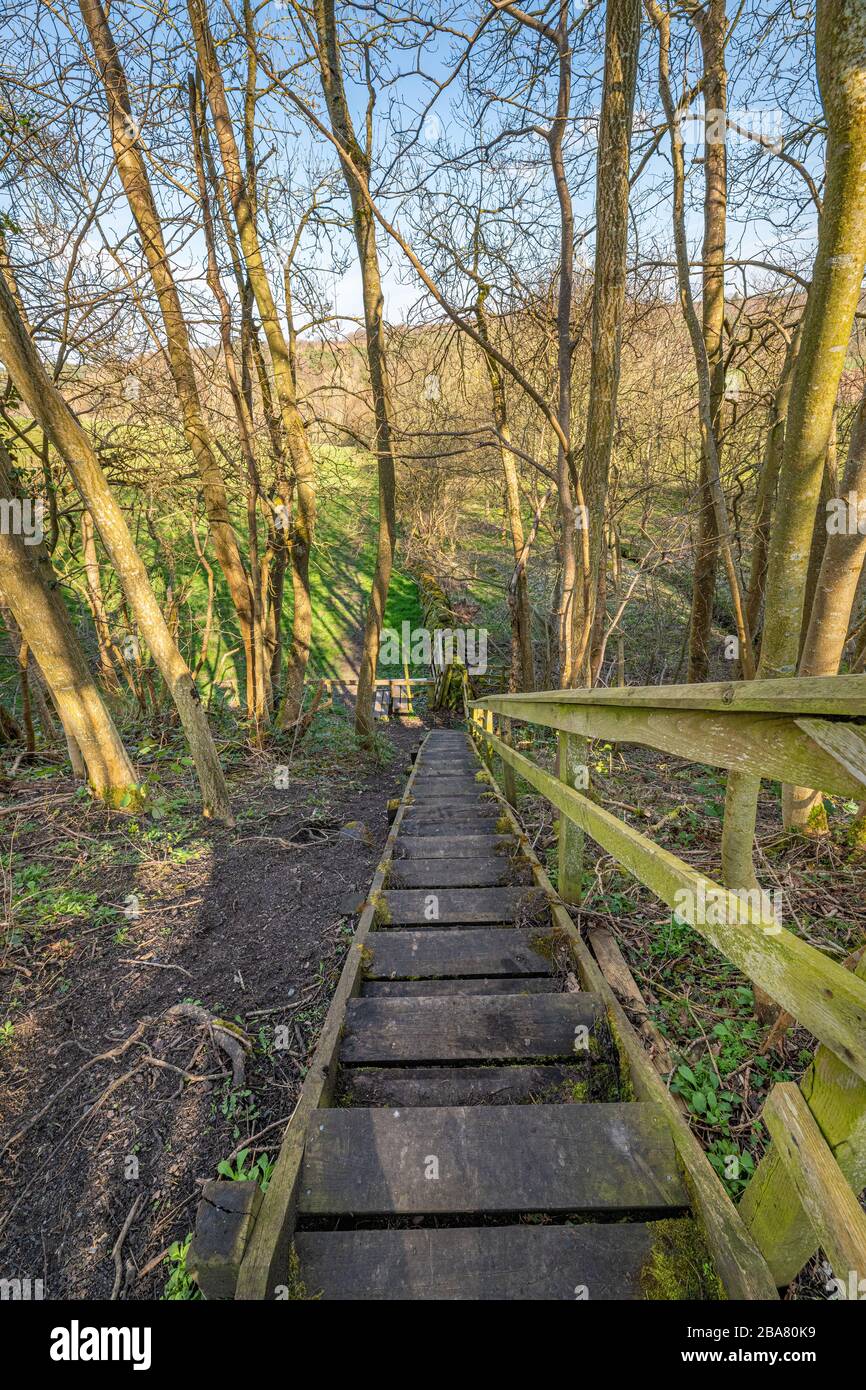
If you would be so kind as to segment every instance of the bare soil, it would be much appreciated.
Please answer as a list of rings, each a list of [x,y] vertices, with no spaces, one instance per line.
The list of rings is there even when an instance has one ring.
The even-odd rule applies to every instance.
[[[165,1254],[192,1230],[201,1183],[247,1148],[247,1165],[266,1152],[272,1159],[296,1098],[353,929],[354,906],[364,897],[387,834],[386,802],[402,788],[413,749],[424,732],[418,721],[383,726],[379,756],[357,752],[339,710],[318,721],[307,743],[277,772],[288,752],[257,753],[236,744],[230,782],[236,827],[218,828],[199,818],[189,772],[178,762],[176,778],[160,770],[159,789],[170,788],[161,819],[132,819],[87,802],[62,775],[6,781],[0,821],[5,917],[0,949],[0,1278],[42,1279],[46,1299],[160,1298],[170,1269]],[[239,1077],[200,1009],[241,1029],[243,1078]]]

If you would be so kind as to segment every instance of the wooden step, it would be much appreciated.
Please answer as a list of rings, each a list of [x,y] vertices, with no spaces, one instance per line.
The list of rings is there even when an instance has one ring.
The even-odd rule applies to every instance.
[[[443,1229],[300,1232],[295,1236],[295,1250],[308,1297],[327,1300],[570,1301],[638,1300],[646,1297],[647,1271],[657,1239],[654,1233],[657,1223],[618,1223],[550,1226],[517,1225]]]
[[[495,822],[503,814],[502,809],[498,804],[488,799],[479,800],[477,804],[471,803],[464,799],[447,805],[421,803],[408,805],[405,809],[400,833],[406,833],[407,828],[418,822],[429,823],[450,833],[455,824],[469,825],[482,820]]]
[[[463,857],[474,857],[492,852],[506,855],[518,846],[513,836],[488,834],[468,834],[464,836],[444,834],[425,835],[421,834],[408,834],[404,839],[401,827],[401,834],[396,842],[394,851],[395,861],[402,859],[443,859]]]
[[[424,997],[438,995],[465,995],[543,993],[562,993],[562,981],[556,976],[540,976],[522,975],[516,976],[396,980],[367,981],[361,989],[361,997]],[[445,939],[450,933],[437,933],[437,939]]]
[[[412,804],[417,807],[448,806],[455,805],[465,810],[469,806],[481,803],[483,794],[490,789],[471,778],[461,779],[443,778],[439,784],[434,778],[414,782],[412,789]]]
[[[321,1109],[315,1113],[308,1132],[300,1180],[299,1209],[305,1214],[371,1216],[535,1212],[564,1213],[668,1210],[687,1207],[688,1199],[680,1178],[669,1126],[661,1108],[648,1102],[610,1104]],[[557,997],[540,996],[534,1002],[549,1002]]]
[[[423,925],[429,928],[441,923],[479,923],[516,921],[521,912],[538,914],[538,893],[534,888],[519,885],[508,887],[470,888],[445,888],[435,892],[422,889],[390,889],[382,894],[386,914],[379,921],[380,926]]]
[[[595,1098],[589,1092],[593,1072],[591,1066],[574,1064],[527,1065],[516,1064],[507,1066],[414,1067],[350,1068],[341,1077],[340,1101],[342,1105],[365,1106],[423,1106],[427,1107],[520,1104],[533,1102],[572,1103]],[[604,1079],[608,1086],[613,1078],[613,1068],[607,1068]]]
[[[354,998],[348,1002],[340,1058],[342,1064],[475,1061],[572,1059],[596,1040],[595,1034],[605,1015],[596,995],[577,992],[556,994],[405,998]]]
[[[457,764],[448,764],[438,768],[422,767],[418,769],[413,786],[413,791],[422,785],[433,789],[449,782],[470,782],[479,790],[489,789],[490,783],[476,781],[477,766],[464,766]]]
[[[481,769],[477,759],[468,755],[461,758],[453,757],[432,759],[428,758],[419,758],[416,765],[416,776],[430,776],[438,778],[452,776],[474,775]]]
[[[448,932],[412,931],[393,932],[375,931],[368,936],[366,944],[369,955],[365,974],[366,980],[381,980],[461,977],[552,975],[555,969],[549,956],[535,948],[545,942],[545,934],[539,931],[499,927]]]
[[[387,880],[389,888],[429,887],[433,888],[502,886],[520,882],[531,883],[531,873],[525,860],[521,869],[516,870],[510,857],[491,854],[484,857],[447,859],[443,858],[400,860],[392,861]]]

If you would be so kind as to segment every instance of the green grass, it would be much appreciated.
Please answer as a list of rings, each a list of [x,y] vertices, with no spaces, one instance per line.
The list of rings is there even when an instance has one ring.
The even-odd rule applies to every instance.
[[[319,453],[319,495],[315,545],[311,560],[311,590],[313,610],[313,637],[310,663],[311,673],[331,678],[346,674],[347,664],[353,666],[360,645],[375,561],[377,510],[376,472],[372,460],[351,450],[331,448]],[[384,624],[399,631],[404,620],[414,627],[422,623],[417,587],[410,577],[397,568],[392,576]],[[287,634],[290,630],[292,600],[288,592],[284,615]],[[397,674],[396,668],[380,668],[380,675]]]
[[[377,481],[374,460],[354,449],[323,448],[317,457],[317,525],[310,565],[313,623],[310,675],[337,678],[354,670],[361,642],[375,560],[377,517]],[[207,577],[197,558],[191,535],[191,514],[198,515],[198,535],[203,541],[206,529],[195,487],[160,490],[154,499],[151,525],[142,510],[142,494],[117,490],[161,607],[168,612],[170,591],[182,592],[186,601],[180,605],[178,642],[189,664],[197,662],[207,606]],[[243,698],[244,684],[242,649],[227,588],[210,545],[205,553],[215,577],[213,626],[206,659],[198,677],[205,705],[214,712]],[[414,627],[422,623],[417,588],[413,580],[398,568],[393,574],[384,623],[399,630],[404,620]],[[103,558],[102,577],[112,633],[121,645],[129,629],[119,585],[110,565]],[[63,529],[54,562],[60,572],[77,572],[80,557],[69,553]],[[16,706],[17,674],[4,659],[0,671],[6,704]],[[283,613],[284,652],[290,642],[293,606],[291,576],[287,574]],[[89,619],[80,624],[81,612],[72,612],[93,661],[97,653]],[[242,550],[248,552],[244,510],[240,503],[232,508]],[[174,446],[169,436],[148,441],[155,454],[172,454]],[[380,675],[398,675],[398,668],[381,668]],[[29,460],[23,460],[27,473],[32,471]]]

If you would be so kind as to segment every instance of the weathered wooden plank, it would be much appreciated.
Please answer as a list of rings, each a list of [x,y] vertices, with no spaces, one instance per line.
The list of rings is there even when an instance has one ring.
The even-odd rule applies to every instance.
[[[340,1095],[341,1103],[356,1106],[424,1106],[428,1107],[538,1103],[581,1103],[597,1099],[611,1100],[611,1095],[591,1090],[594,1074],[603,1073],[602,1080],[609,1085],[613,1068],[585,1063],[581,1065],[564,1064],[491,1066],[350,1068],[342,1073]]]
[[[841,721],[831,721],[812,718],[801,718],[796,720],[797,725],[838,762],[859,785],[860,790],[857,794],[862,796],[862,788],[866,783],[866,727]],[[822,782],[801,782],[800,785],[806,785],[825,790],[833,790]]]
[[[405,819],[401,831],[403,837],[422,835],[430,837],[441,835],[459,836],[477,834],[498,834],[501,817],[490,810],[487,803],[462,809],[452,803],[448,808],[431,807],[412,807],[413,815]]]
[[[567,817],[560,817],[558,829],[558,889],[563,901],[574,904],[581,902],[584,858],[584,832]],[[588,745],[586,740],[567,733],[560,733],[558,739],[558,776],[565,786],[583,788],[588,787]]]
[[[720,887],[678,858],[569,787],[485,731],[483,735],[519,773],[614,856],[618,863],[651,889],[804,1026],[828,1046],[859,1075],[866,1077],[866,986],[820,952],[778,925],[766,923],[758,906]]]
[[[443,858],[394,860],[387,884],[392,888],[482,887],[503,886],[526,880],[527,874],[525,870],[522,879],[507,856],[490,854],[482,858],[465,857],[450,859]]]
[[[461,804],[453,801],[447,806],[432,804],[412,804],[404,814],[401,834],[418,833],[418,826],[430,827],[433,833],[440,831],[447,833],[456,826],[469,828],[477,824],[480,832],[484,827],[481,823],[494,827],[501,814],[498,803],[485,799],[475,801],[465,801]]]
[[[521,695],[509,709],[513,717],[560,731],[562,735],[592,737],[653,747],[704,765],[738,770],[848,796],[857,795],[862,788],[851,771],[804,730],[801,720],[762,713],[692,710],[680,707],[652,709],[605,704],[544,703],[533,697]]]
[[[693,1208],[708,1245],[716,1271],[729,1298],[752,1300],[775,1300],[778,1296],[772,1274],[703,1149],[677,1107],[672,1096],[566,909],[555,901],[549,876],[531,845],[524,838],[521,849],[531,865],[537,887],[552,897],[552,922],[569,943],[583,988],[595,992],[605,1005],[625,1083],[640,1100],[655,1102],[666,1116],[683,1169]],[[826,1049],[818,1049],[837,1068],[844,1070],[841,1063]],[[510,811],[507,816],[516,834],[521,829]]]
[[[817,714],[836,714],[851,717],[866,715],[866,675],[840,675],[832,677],[791,677],[735,682],[710,682],[698,684],[546,691],[512,696],[497,695],[470,702],[472,711],[490,709],[513,717],[514,702],[589,704],[652,708],[767,711],[794,715]]]
[[[647,1006],[613,935],[605,927],[594,927],[588,932],[590,945],[608,982],[642,1036],[660,1071],[670,1072],[674,1065],[666,1041],[650,1018]]]
[[[560,993],[562,988],[561,980],[555,976],[523,976],[438,978],[414,980],[369,981],[362,987],[361,997],[414,997],[434,995],[457,995],[543,993]],[[437,933],[438,938],[447,938],[450,933]]]
[[[509,887],[421,889],[389,889],[380,896],[382,906],[378,918],[380,926],[419,925],[434,926],[438,923],[477,923],[514,921],[537,906],[537,894],[532,887],[517,885]]]
[[[584,1300],[636,1300],[645,1297],[646,1272],[655,1245],[654,1223],[624,1223],[551,1226],[493,1226],[474,1228],[299,1233],[294,1242],[301,1274],[309,1295],[328,1300],[466,1300],[485,1301]]]
[[[407,979],[507,975],[550,975],[554,970],[549,953],[543,954],[535,948],[545,942],[545,936],[536,930],[492,928],[445,932],[415,931],[393,932],[376,931],[367,938],[367,962],[365,976],[366,980],[403,978]]]
[[[657,1106],[640,1103],[451,1107],[394,1109],[380,1108],[319,1110],[309,1131],[300,1184],[300,1207],[305,1213],[366,1215],[450,1213],[636,1211],[684,1208],[689,1202],[679,1176],[669,1127]]]
[[[866,1270],[866,1215],[825,1140],[798,1086],[793,1083],[779,1083],[773,1088],[763,1109],[762,1115],[796,1196],[806,1212],[818,1242],[847,1294],[853,1273],[855,1288]]]
[[[810,1219],[792,1187],[784,1164],[774,1144],[770,1143],[742,1197],[739,1210],[748,1229],[764,1253],[777,1284],[782,1288],[791,1282],[818,1248],[818,1240]],[[820,1046],[800,1083],[806,1102],[847,1181],[857,1193],[866,1188],[866,1082],[856,1076],[825,1046]],[[856,967],[857,976],[866,980],[866,955]]]
[[[420,1063],[546,1059],[573,1059],[578,1053],[593,1049],[593,1031],[600,1023],[599,1004],[593,995],[582,993],[565,994],[406,998],[354,998],[347,1006],[341,1056],[343,1064],[415,1062]]]
[[[443,834],[428,836],[421,834],[406,836],[402,832],[394,851],[395,862],[404,858],[428,860],[440,858],[475,857],[481,854],[496,853],[507,856],[508,852],[518,846],[516,840],[509,835],[483,834],[467,834],[463,836]]]
[[[417,764],[419,775],[429,780],[444,780],[448,778],[474,776],[480,769],[480,761],[476,758],[472,759],[468,756],[460,759],[452,758],[440,761],[420,760]]]
[[[481,799],[483,793],[489,789],[489,784],[478,781],[473,773],[449,777],[419,776],[414,785],[413,792],[415,805],[430,800],[452,801],[466,798]]]

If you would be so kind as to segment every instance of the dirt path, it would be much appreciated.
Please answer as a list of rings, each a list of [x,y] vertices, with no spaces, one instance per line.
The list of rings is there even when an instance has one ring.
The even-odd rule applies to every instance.
[[[382,727],[394,754],[386,768],[357,753],[347,736],[345,719],[334,713],[284,781],[268,759],[231,777],[237,829],[219,830],[197,819],[189,791],[159,823],[133,820],[55,798],[72,789],[58,779],[20,789],[22,804],[45,796],[45,811],[3,818],[5,863],[12,862],[20,890],[25,863],[35,888],[7,928],[0,958],[0,1014],[12,1027],[0,1048],[0,1147],[9,1146],[0,1163],[0,1277],[43,1280],[45,1298],[90,1298],[159,1298],[167,1278],[166,1251],[192,1229],[200,1184],[241,1148],[274,1156],[283,1124],[290,1114],[353,928],[353,906],[365,892],[387,833],[386,801],[400,789],[419,728]],[[169,1011],[184,1000],[242,1029],[249,1040],[242,1083],[195,1010]],[[116,1260],[112,1251],[133,1208],[132,1221]]]

